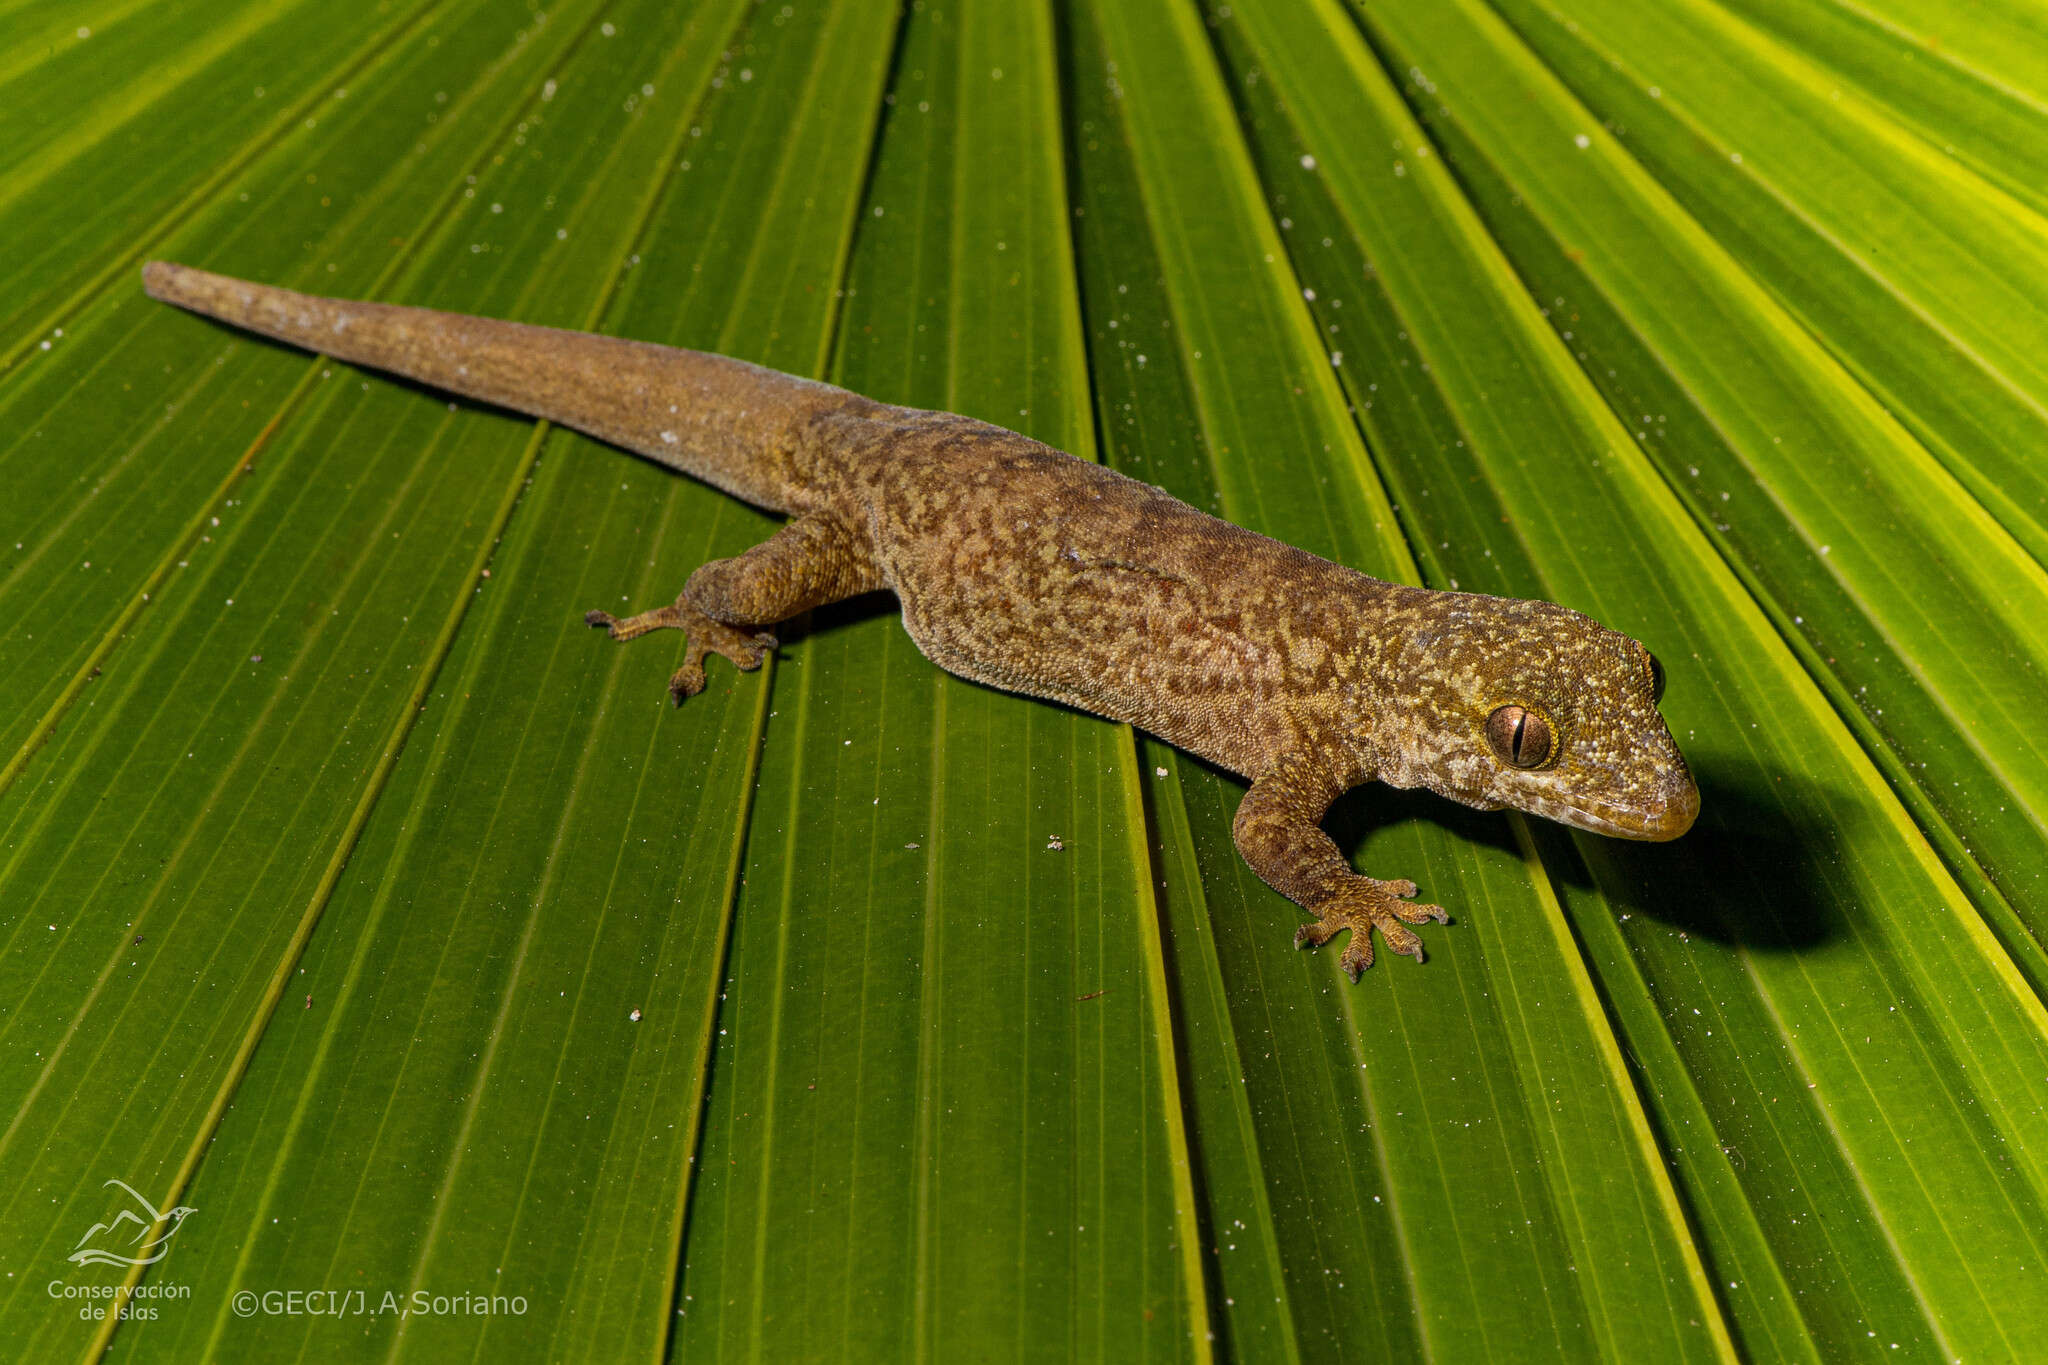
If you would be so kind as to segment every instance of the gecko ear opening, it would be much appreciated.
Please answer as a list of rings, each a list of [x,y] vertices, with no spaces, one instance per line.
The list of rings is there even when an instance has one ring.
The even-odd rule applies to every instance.
[[[1527,769],[1542,766],[1551,756],[1554,740],[1552,728],[1543,716],[1524,707],[1510,704],[1497,708],[1489,715],[1485,728],[1488,741],[1499,757],[1514,767]]]
[[[1666,681],[1665,670],[1655,655],[1645,650],[1652,676],[1652,690],[1653,704],[1660,703],[1665,691]]]

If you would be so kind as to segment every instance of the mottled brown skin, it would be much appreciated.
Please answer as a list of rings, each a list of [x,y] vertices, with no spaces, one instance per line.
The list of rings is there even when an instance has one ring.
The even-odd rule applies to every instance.
[[[764,628],[830,602],[886,587],[899,597],[905,628],[925,655],[954,674],[1132,724],[1253,780],[1233,825],[1237,849],[1262,879],[1316,915],[1295,941],[1317,945],[1351,929],[1342,963],[1354,978],[1371,963],[1375,927],[1395,952],[1423,956],[1411,924],[1445,917],[1439,907],[1410,904],[1415,884],[1357,875],[1318,824],[1334,798],[1363,781],[1426,787],[1473,807],[1514,807],[1608,835],[1661,841],[1683,834],[1697,813],[1697,789],[1657,709],[1657,666],[1639,643],[1560,606],[1384,583],[1203,513],[1155,488],[977,419],[892,406],[735,360],[675,348],[411,308],[320,299],[159,262],[143,272],[151,296],[335,357],[570,426],[648,457],[792,519],[764,544],[694,571],[675,603],[622,620],[594,610],[586,619],[622,640],[667,626],[686,632],[686,659],[669,684],[676,701],[702,690],[707,652],[754,669],[775,643]],[[1508,746],[1524,711],[1522,752]]]

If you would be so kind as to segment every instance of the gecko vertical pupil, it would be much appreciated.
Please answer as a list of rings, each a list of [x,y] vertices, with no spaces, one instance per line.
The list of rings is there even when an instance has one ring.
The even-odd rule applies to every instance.
[[[1505,705],[1490,713],[1486,726],[1489,742],[1502,759],[1519,768],[1534,768],[1549,759],[1553,735],[1549,725],[1542,716],[1517,705]]]

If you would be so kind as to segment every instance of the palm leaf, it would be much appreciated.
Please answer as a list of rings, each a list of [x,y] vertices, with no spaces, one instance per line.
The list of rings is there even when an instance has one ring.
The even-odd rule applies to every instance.
[[[1573,0],[998,5],[393,3],[362,16],[295,2],[0,4],[0,488],[0,947],[1,1330],[27,1359],[134,1357],[1782,1359],[2025,1358],[2048,1348],[2038,1277],[2048,1225],[2044,754],[2048,205],[2040,189],[2048,47],[2020,6]],[[1649,642],[1673,677],[1665,710],[1701,780],[1701,824],[1676,845],[1626,845],[1375,788],[1341,802],[1331,826],[1356,861],[1453,908],[1424,970],[1384,963],[1358,985],[1288,940],[1299,913],[1252,878],[1228,837],[1242,782],[1123,727],[956,681],[922,659],[878,600],[792,622],[776,660],[665,713],[662,647],[616,648],[577,627],[581,610],[664,601],[695,565],[760,540],[769,518],[588,441],[257,342],[144,301],[133,272],[155,255],[291,285],[703,347],[1022,429],[1272,535],[1386,578],[1563,601]],[[162,1261],[132,1268],[66,1262],[122,1206],[114,1178],[185,1218]],[[125,1284],[151,1314],[104,1312]]]

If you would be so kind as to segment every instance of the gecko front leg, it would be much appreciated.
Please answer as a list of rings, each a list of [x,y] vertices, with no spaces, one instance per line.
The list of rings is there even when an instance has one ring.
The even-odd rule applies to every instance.
[[[1314,763],[1295,754],[1280,759],[1255,781],[1239,807],[1233,826],[1234,841],[1245,862],[1268,884],[1319,917],[1296,931],[1296,947],[1321,946],[1343,929],[1352,933],[1339,961],[1354,983],[1373,962],[1372,930],[1378,929],[1392,951],[1423,960],[1422,943],[1408,924],[1449,921],[1441,907],[1408,903],[1418,888],[1409,880],[1382,881],[1355,873],[1318,822],[1345,786],[1333,781]]]
[[[659,628],[679,628],[686,632],[685,660],[669,680],[669,691],[676,705],[705,687],[704,657],[715,652],[747,672],[758,667],[777,643],[773,634],[760,629],[817,607],[881,587],[883,581],[867,543],[831,513],[817,512],[798,517],[768,540],[738,556],[703,564],[693,573],[675,603],[620,620],[599,609],[586,613],[586,624],[606,627],[614,640],[625,641]]]

